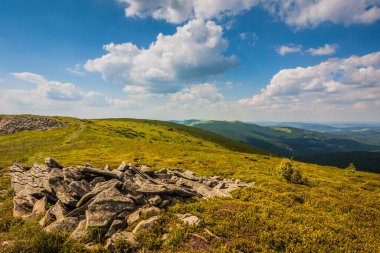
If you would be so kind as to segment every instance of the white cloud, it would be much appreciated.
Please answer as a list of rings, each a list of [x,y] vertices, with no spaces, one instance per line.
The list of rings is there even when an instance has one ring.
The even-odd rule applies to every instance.
[[[260,94],[247,99],[243,99],[238,102],[242,105],[248,105],[257,108],[263,108],[282,111],[305,111],[310,115],[322,112],[339,115],[339,111],[351,111],[352,118],[352,109],[366,109],[373,113],[380,110],[380,52],[375,52],[361,57],[353,56],[343,59],[331,59],[314,66],[282,70],[274,76],[267,87],[262,90]]]
[[[219,106],[224,104],[224,96],[218,91],[217,87],[213,84],[207,83],[203,83],[190,88],[186,88],[176,93],[170,95],[169,106],[172,108],[189,109],[200,108],[205,109],[205,107],[214,107]]]
[[[242,32],[244,33],[240,33],[239,36],[240,40],[248,42],[248,44],[249,44],[253,47],[255,46],[259,38],[258,37],[256,34],[257,33],[246,32]]]
[[[221,18],[224,16],[232,16],[250,9],[254,4],[258,2],[257,0],[157,0],[153,1],[149,0],[119,0],[119,2],[125,3],[128,5],[125,11],[126,16],[143,18],[149,16],[155,19],[161,19],[171,23],[179,23],[196,18],[199,19],[206,19]]]
[[[82,92],[79,88],[74,85],[70,83],[63,83],[56,81],[47,81],[44,77],[33,73],[27,72],[21,72],[19,73],[12,73],[13,76],[24,81],[37,85],[35,92],[43,96],[53,100],[68,101],[76,101],[80,100],[84,97],[85,93]]]
[[[217,25],[213,21],[193,20],[181,27],[177,27],[176,33],[172,35],[167,35],[159,34],[156,41],[150,45],[148,49],[139,48],[135,45],[131,43],[117,44],[110,43],[104,47],[108,53],[99,58],[93,60],[89,60],[85,65],[86,70],[93,72],[99,72],[105,80],[113,82],[145,87],[151,92],[158,93],[173,92],[179,90],[183,83],[203,80],[209,76],[220,74],[237,65],[239,60],[234,56],[223,56],[228,46],[228,42],[223,37],[223,32],[222,27]]]
[[[74,74],[79,75],[84,75],[85,73],[83,69],[81,64],[77,64],[71,67],[67,68],[67,72],[68,71]]]
[[[124,92],[128,94],[134,95],[139,94],[145,94],[149,93],[146,88],[146,87],[139,86],[135,85],[126,85],[123,89]]]
[[[302,51],[302,47],[299,45],[294,45],[296,46],[291,45],[287,46],[285,45],[283,45],[277,48],[276,49],[277,53],[281,55],[281,56],[285,56],[286,54],[297,53],[298,53]]]
[[[346,25],[357,24],[370,24],[380,19],[380,7],[379,9],[380,1],[378,0],[265,0],[261,2],[264,8],[288,25],[293,26],[298,28],[315,27],[321,23],[326,22],[330,22],[336,24],[342,24]]]
[[[142,18],[147,17],[152,17],[155,19],[161,19],[171,23],[179,23],[196,18],[203,19],[211,19],[215,18],[219,19],[223,17],[237,15],[250,9],[255,6],[261,6],[277,18],[289,25],[298,28],[315,27],[321,23],[328,22],[347,25],[356,24],[370,24],[380,19],[380,0],[157,0],[153,1],[149,0],[119,0],[119,2],[126,3],[127,7],[125,11],[126,16]]]
[[[308,53],[314,56],[319,56],[330,55],[335,54],[337,49],[338,49],[338,45],[334,44],[326,44],[322,47],[316,48],[311,48],[305,51]]]

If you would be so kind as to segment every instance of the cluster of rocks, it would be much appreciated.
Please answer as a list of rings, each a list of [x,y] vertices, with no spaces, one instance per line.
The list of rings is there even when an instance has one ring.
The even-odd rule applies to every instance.
[[[48,117],[36,116],[2,116],[0,119],[0,135],[13,134],[21,131],[30,130],[48,130],[48,129],[64,127],[68,125],[68,123],[58,121]]]
[[[219,197],[230,197],[230,192],[238,188],[251,185],[234,179],[223,179],[219,177],[198,177],[189,171],[163,169],[156,171],[149,170],[146,166],[133,166],[124,162],[116,169],[112,170],[108,165],[101,170],[90,165],[71,167],[64,167],[52,158],[45,158],[45,165],[36,164],[31,167],[16,163],[11,167],[10,171],[12,186],[15,192],[13,216],[29,219],[45,214],[39,222],[48,232],[57,230],[70,233],[72,237],[77,239],[85,237],[90,228],[96,228],[107,239],[106,245],[111,251],[114,240],[121,237],[133,244],[135,234],[151,226],[159,217],[154,216],[146,220],[140,218],[143,214],[159,212],[163,208],[185,198],[198,197],[202,198]],[[200,219],[190,214],[185,214],[180,217],[185,223],[197,224]],[[125,232],[123,229],[139,221],[132,232]]]

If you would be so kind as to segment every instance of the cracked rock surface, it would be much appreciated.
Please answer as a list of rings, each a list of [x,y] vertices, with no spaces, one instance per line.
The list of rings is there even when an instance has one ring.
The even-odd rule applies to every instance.
[[[86,231],[90,228],[97,228],[107,240],[108,248],[112,249],[112,242],[117,238],[125,235],[130,242],[134,240],[132,234],[136,234],[149,227],[157,220],[156,216],[139,222],[132,233],[123,231],[126,227],[138,222],[142,213],[158,213],[161,209],[173,204],[182,199],[193,197],[205,198],[220,197],[231,197],[230,192],[236,189],[252,185],[233,179],[223,179],[219,177],[198,177],[189,171],[163,169],[156,171],[149,170],[146,166],[133,166],[124,162],[116,170],[111,170],[107,165],[105,169],[95,168],[88,164],[84,166],[66,167],[51,158],[46,158],[44,166],[36,164],[31,167],[16,163],[11,167],[10,171],[12,186],[15,192],[13,216],[27,219],[38,213],[46,213],[39,223],[48,231],[63,231],[71,234],[72,238],[80,239],[86,235]],[[199,219],[186,213],[182,219],[189,224],[199,224]]]

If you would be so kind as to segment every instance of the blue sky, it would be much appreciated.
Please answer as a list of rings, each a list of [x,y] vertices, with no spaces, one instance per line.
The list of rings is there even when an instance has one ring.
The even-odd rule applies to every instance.
[[[0,113],[27,113],[97,118],[102,117],[127,117],[169,119],[195,118],[258,121],[380,121],[380,0],[338,0],[334,1],[288,0],[279,1],[269,0],[154,0],[89,0],[41,1],[1,0],[0,8]]]

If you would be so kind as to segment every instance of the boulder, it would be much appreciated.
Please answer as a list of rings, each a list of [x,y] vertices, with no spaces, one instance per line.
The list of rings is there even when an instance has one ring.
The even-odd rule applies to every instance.
[[[52,223],[44,229],[48,232],[56,231],[60,231],[70,233],[74,231],[77,228],[80,221],[80,219],[76,217],[68,217],[61,220],[57,221],[56,221]]]
[[[189,213],[185,213],[187,214],[179,215],[178,216],[182,222],[183,222],[188,225],[199,225],[200,223],[200,219],[196,216]]]
[[[142,231],[152,227],[158,219],[158,216],[154,216],[150,218],[149,219],[140,221],[133,230],[132,233],[135,234],[136,234]]]
[[[51,210],[50,213],[54,216],[57,221],[60,220],[64,219],[68,212],[69,212],[67,207],[60,201],[62,200],[58,200],[54,206]]]
[[[92,203],[88,207],[86,213],[87,227],[98,227],[106,230],[116,216],[116,215],[124,211],[128,210],[132,210],[135,208],[135,204],[133,200],[129,198],[114,187],[110,187],[97,195]]]
[[[107,232],[104,237],[107,238],[111,237],[112,235],[125,228],[126,226],[127,225],[125,220],[123,220],[115,219],[110,226]]]
[[[71,233],[70,238],[78,240],[79,239],[84,239],[87,235],[86,224],[86,220],[81,220],[75,230]]]

